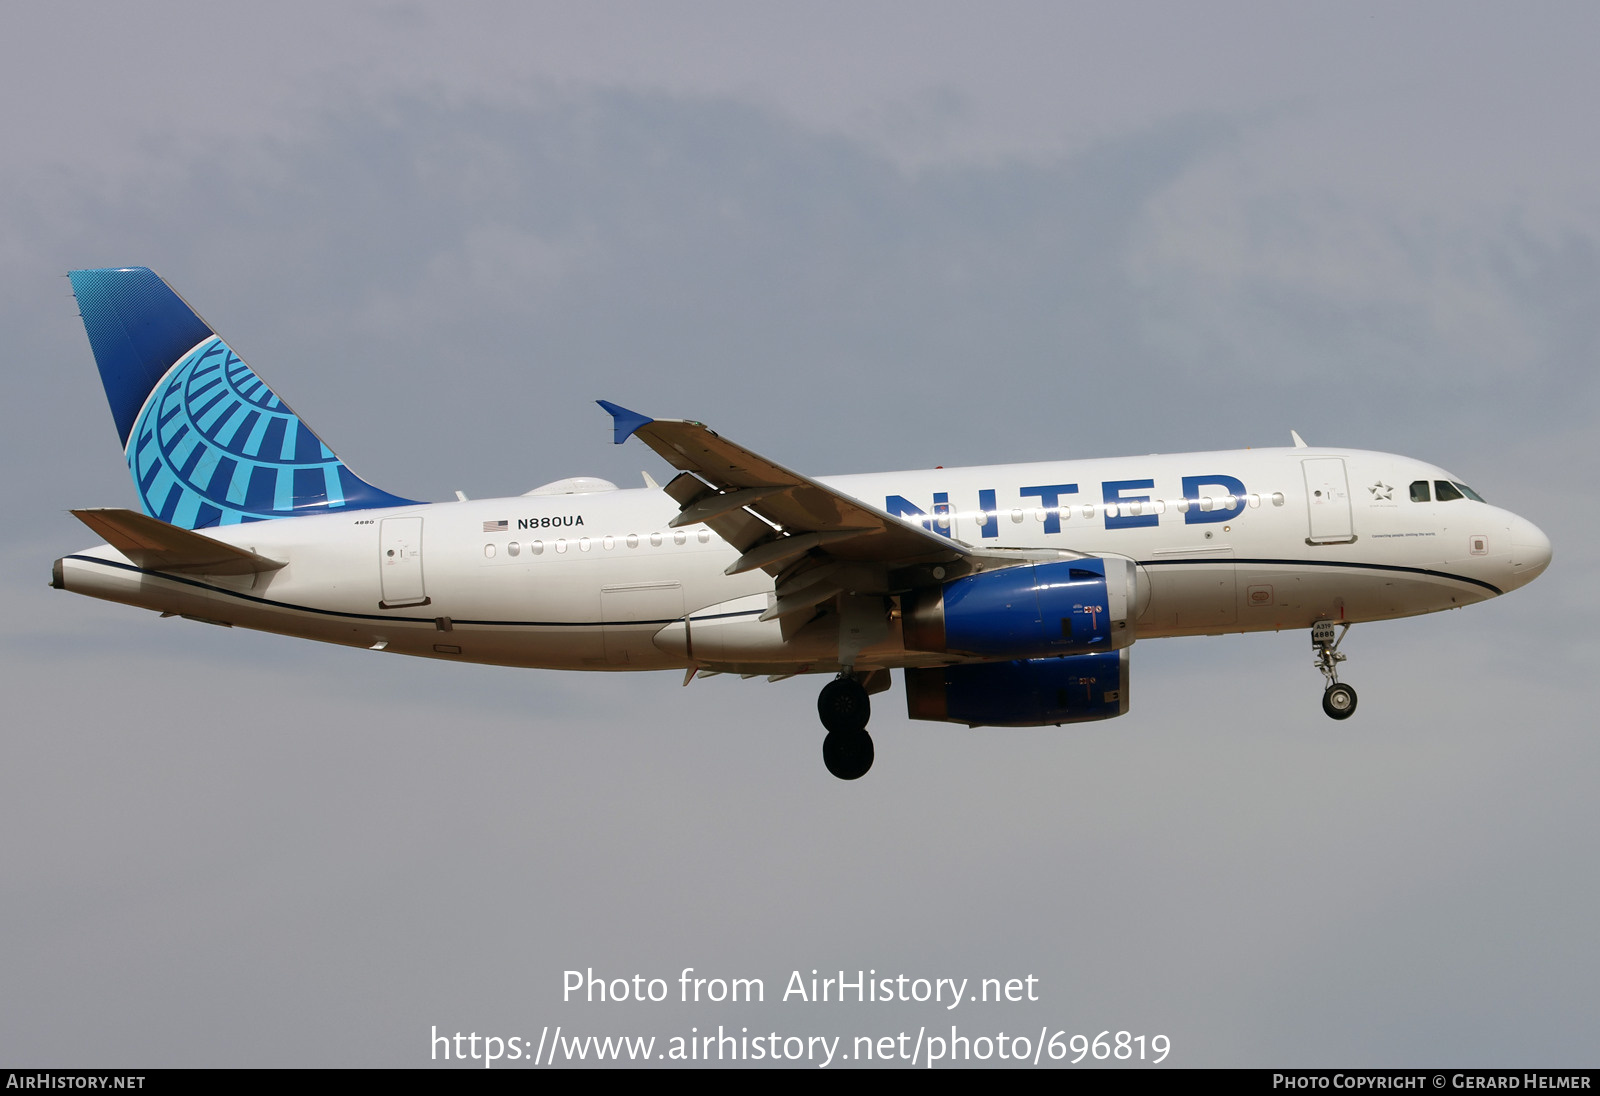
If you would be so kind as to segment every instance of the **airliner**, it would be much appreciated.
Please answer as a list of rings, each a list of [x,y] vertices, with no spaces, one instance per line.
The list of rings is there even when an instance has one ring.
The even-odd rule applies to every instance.
[[[1552,545],[1532,522],[1487,502],[1450,471],[1401,455],[1308,445],[1292,430],[1290,447],[813,477],[792,470],[692,420],[651,418],[602,399],[618,444],[637,438],[674,470],[633,490],[588,476],[558,480],[512,498],[423,502],[395,496],[356,476],[157,273],[137,267],[71,271],[69,277],[135,485],[140,507],[72,510],[104,543],[54,561],[52,586],[173,616],[400,654],[508,666],[603,671],[678,670],[684,677],[825,675],[818,701],[825,767],[839,779],[858,779],[872,767],[871,702],[901,669],[908,717],[978,726],[1047,726],[1112,718],[1130,709],[1130,649],[1137,639],[1308,628],[1327,716],[1349,718],[1358,698],[1338,674],[1350,625],[1458,608],[1525,586],[1549,566]]]

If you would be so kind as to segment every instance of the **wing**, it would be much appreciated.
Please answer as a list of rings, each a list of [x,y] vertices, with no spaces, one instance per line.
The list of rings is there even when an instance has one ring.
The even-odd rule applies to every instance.
[[[663,488],[681,506],[673,527],[704,523],[742,553],[726,572],[731,575],[760,568],[779,578],[780,603],[769,617],[819,603],[843,589],[890,582],[892,570],[957,563],[972,554],[967,545],[930,531],[784,467],[716,434],[702,423],[684,420],[653,420],[603,400],[597,402],[614,417],[615,442],[636,436],[682,473]],[[829,564],[844,565],[856,574],[850,582],[828,582],[822,568]],[[803,574],[812,601],[790,600],[790,593],[804,593],[797,581]],[[871,575],[881,576],[875,581],[861,581]]]

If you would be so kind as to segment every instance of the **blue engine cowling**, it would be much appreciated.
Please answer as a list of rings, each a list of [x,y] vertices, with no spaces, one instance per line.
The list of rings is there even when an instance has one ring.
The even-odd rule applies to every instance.
[[[1129,617],[1137,604],[1135,563],[1119,557],[1091,557],[1022,565],[965,576],[936,589],[916,590],[902,597],[902,632],[904,646],[910,650],[1000,658],[1035,658],[1121,649],[1134,641],[1135,632]]]
[[[1037,726],[1092,721],[1118,716],[1128,711],[1129,693],[1128,650],[1064,657],[906,669],[905,678],[908,712],[911,719],[946,721],[978,726]]]

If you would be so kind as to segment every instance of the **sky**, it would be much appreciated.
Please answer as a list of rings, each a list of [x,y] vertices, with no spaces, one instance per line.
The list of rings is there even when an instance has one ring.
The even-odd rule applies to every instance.
[[[8,362],[0,418],[8,518],[0,532],[6,726],[0,784],[0,1063],[21,1066],[431,1066],[437,1033],[685,1036],[717,1030],[796,1036],[1117,1032],[1170,1039],[1169,1064],[1191,1066],[1591,1066],[1600,1011],[1592,675],[1596,521],[1589,509],[1600,329],[1600,146],[1592,120],[1600,13],[1588,4],[554,3],[156,3],[0,7],[0,318]],[[1435,463],[1547,531],[1556,561],[1533,586],[1460,613],[1355,627],[1344,647],[1361,709],[1345,724],[1325,719],[1306,635],[1246,635],[1137,643],[1129,715],[1080,727],[982,731],[906,720],[896,689],[875,699],[876,768],[848,785],[823,771],[814,682],[521,671],[405,659],[184,622],[48,589],[50,561],[92,543],[70,507],[133,505],[131,486],[64,272],[115,264],[153,266],[367,479],[408,498],[511,495],[572,474],[637,485],[666,466],[639,444],[616,447],[597,398],[711,427],[807,474],[1283,445],[1294,428],[1312,443],[1399,452]],[[1037,979],[1037,1001],[961,1005],[782,1001],[791,974]],[[563,999],[571,970],[669,984],[663,1003]],[[764,1002],[682,1003],[678,977],[761,978]]]

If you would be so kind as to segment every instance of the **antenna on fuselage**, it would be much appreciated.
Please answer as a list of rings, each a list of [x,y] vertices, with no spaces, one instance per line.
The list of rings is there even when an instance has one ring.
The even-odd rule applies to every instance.
[[[1290,433],[1295,448],[1308,448],[1307,444],[1297,431],[1291,429]]]

